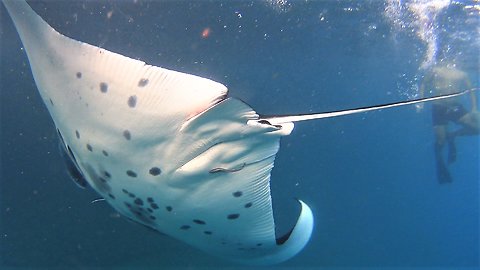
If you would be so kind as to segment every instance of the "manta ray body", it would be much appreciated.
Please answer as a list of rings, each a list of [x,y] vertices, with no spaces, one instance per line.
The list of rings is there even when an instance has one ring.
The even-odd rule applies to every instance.
[[[227,97],[227,87],[211,80],[150,65],[104,49],[74,40],[55,31],[22,0],[4,0],[3,2],[12,18],[26,51],[37,87],[58,131],[61,143],[70,161],[69,166],[78,185],[89,185],[123,216],[217,256],[246,264],[271,264],[285,261],[301,251],[310,239],[314,224],[314,217],[308,205],[299,199],[301,211],[296,223],[286,236],[276,237],[270,190],[270,175],[281,137],[290,134],[296,121],[324,118],[420,102],[414,101],[337,112],[307,115],[262,118],[248,105],[237,99]]]
[[[156,67],[64,36],[55,31],[24,2],[6,0],[5,4],[22,39],[39,92],[51,115],[68,156],[89,185],[120,213],[128,218],[215,255],[247,263],[275,263],[288,259],[300,251],[310,238],[313,226],[313,216],[309,207],[301,201],[302,210],[296,225],[285,242],[277,244],[269,185],[270,175],[281,136],[289,135],[293,128],[293,123],[275,124],[259,121],[259,117],[248,105],[237,99],[227,97],[227,89],[224,85],[204,78]]]

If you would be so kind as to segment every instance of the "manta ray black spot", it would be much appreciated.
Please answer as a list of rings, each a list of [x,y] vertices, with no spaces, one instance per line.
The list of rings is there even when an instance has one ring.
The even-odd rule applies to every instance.
[[[152,197],[148,197],[147,200],[147,202],[152,203],[154,202],[154,199]]]
[[[134,108],[136,105],[137,101],[137,97],[134,95],[135,96],[130,96],[128,100],[128,102],[127,102],[129,107]]]
[[[166,210],[169,212],[170,212],[174,209],[170,206],[166,206]]]
[[[99,177],[99,179],[101,182],[105,183],[108,181],[102,177]]]
[[[148,216],[151,218],[149,219],[155,220],[156,218],[156,217],[152,215]]]
[[[187,230],[191,228],[191,226],[187,225],[182,225],[180,228],[180,229],[185,230]]]
[[[100,90],[102,93],[106,93],[108,90],[108,84],[104,82],[102,82],[99,84]]]
[[[150,204],[151,208],[157,210],[155,209],[159,209],[159,207],[156,203],[152,203]]]
[[[76,76],[78,79],[82,78],[82,73],[81,72],[77,72],[76,75]]]
[[[127,170],[126,173],[127,175],[134,178],[137,177],[137,173],[135,173],[135,172],[131,170]]]
[[[124,130],[123,135],[125,138],[125,139],[130,140],[131,138],[131,134],[129,130]]]
[[[115,199],[115,196],[113,194],[109,193],[108,195],[111,199]]]
[[[130,203],[126,202],[123,203],[129,208],[133,207],[132,206]]]
[[[212,232],[210,231],[204,231],[204,234],[208,235],[212,235]]]
[[[249,208],[254,204],[250,202],[248,204],[247,202],[244,206],[245,208]]]
[[[103,155],[107,157],[109,156],[108,152],[104,150],[102,150]]]
[[[94,188],[98,190],[101,194],[108,194],[111,190],[111,188],[106,182],[102,181],[100,176],[99,175],[92,166],[88,163],[83,163],[81,164],[84,169],[84,173],[88,176],[92,183]]]
[[[135,204],[142,206],[144,204],[142,199],[138,198],[137,197],[134,201]]]
[[[93,151],[93,149],[91,145],[90,144],[86,144],[86,148],[91,152]]]
[[[104,171],[104,176],[107,178],[111,178],[111,175],[108,171]]]
[[[150,174],[154,176],[158,176],[161,172],[160,168],[156,167],[152,167],[149,171]]]
[[[207,223],[205,221],[197,219],[194,219],[193,222],[200,225],[204,225]]]
[[[129,196],[131,198],[135,198],[136,197],[135,194],[132,193],[125,189],[122,189],[122,192]]]
[[[262,243],[257,243],[256,246],[259,247],[263,245]]]
[[[49,99],[50,102],[53,107],[54,105],[54,104],[52,100],[53,99]]]
[[[243,195],[243,192],[241,191],[235,191],[237,192],[232,193],[234,197],[239,197]]]
[[[148,79],[144,78],[143,78],[139,80],[138,85],[139,87],[143,87],[147,85],[149,81]]]
[[[149,213],[153,213],[153,210],[151,208],[147,208],[147,210]]]
[[[75,134],[77,139],[80,139],[80,134],[78,130],[75,130]]]
[[[238,214],[230,214],[226,217],[231,220],[239,218],[240,215]]]
[[[146,212],[143,208],[135,206],[131,206],[133,207],[128,209],[135,215],[135,217],[141,221],[140,223],[151,224],[153,224],[152,219],[150,214]],[[148,225],[147,227],[149,227]]]

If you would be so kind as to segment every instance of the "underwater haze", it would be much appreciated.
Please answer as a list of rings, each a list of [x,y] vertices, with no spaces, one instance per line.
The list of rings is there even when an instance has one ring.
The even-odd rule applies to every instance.
[[[477,0],[467,1],[428,0],[320,1],[261,0],[253,1],[130,1],[29,1],[30,6],[55,29],[66,36],[154,65],[211,79],[228,86],[229,95],[243,100],[261,115],[286,115],[333,111],[403,101],[420,97],[419,88],[428,72],[440,64],[460,69],[467,74],[472,87],[480,87],[480,4]],[[297,123],[291,135],[282,138],[271,180],[274,213],[278,233],[286,232],[293,225],[298,210],[294,198],[300,198],[312,207],[315,220],[313,235],[306,247],[289,261],[261,269],[353,269],[364,267],[379,269],[393,268],[480,269],[480,179],[479,136],[456,137],[457,159],[447,166],[453,182],[439,184],[435,154],[435,135],[432,123],[432,103],[427,103],[422,110],[407,106],[333,118]],[[231,263],[207,254],[176,240],[127,221],[118,214],[91,189],[80,189],[70,179],[59,153],[57,132],[36,87],[22,43],[4,6],[0,5],[0,269],[259,269]],[[470,94],[462,97],[463,106],[470,111]],[[448,127],[457,131],[460,127],[450,123]]]

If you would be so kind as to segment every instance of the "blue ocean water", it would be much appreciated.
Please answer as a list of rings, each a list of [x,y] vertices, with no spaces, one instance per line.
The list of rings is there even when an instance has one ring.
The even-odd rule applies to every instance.
[[[330,111],[400,101],[416,97],[422,77],[436,62],[450,62],[467,72],[474,86],[479,87],[480,8],[477,1],[269,1],[35,1],[29,2],[35,11],[60,32],[70,37],[162,67],[206,77],[225,84],[230,89],[230,95],[242,99],[262,115],[283,115]],[[292,212],[296,210],[293,198],[300,198],[311,206],[316,217],[314,233],[307,247],[294,258],[273,268],[344,268],[431,267],[455,269],[480,267],[479,136],[457,138],[458,158],[449,168],[454,180],[451,184],[438,184],[435,167],[434,140],[431,119],[431,105],[427,104],[421,113],[411,106],[329,119],[297,123],[293,134],[283,138],[272,175],[272,197],[279,231],[286,231],[292,223]],[[0,4],[0,101],[1,107],[0,256],[2,268],[114,269],[165,268],[243,268],[201,252],[175,240],[123,220],[107,203],[90,203],[99,196],[92,190],[79,190],[69,179],[58,153],[57,135],[50,117],[37,92],[21,42],[4,7]],[[201,37],[205,29],[210,29],[207,37]],[[469,99],[465,97],[465,106],[469,108]]]

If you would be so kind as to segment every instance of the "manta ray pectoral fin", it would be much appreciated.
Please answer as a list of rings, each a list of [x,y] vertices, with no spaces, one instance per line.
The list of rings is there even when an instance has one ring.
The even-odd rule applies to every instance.
[[[301,211],[296,223],[292,230],[280,241],[277,240],[277,247],[275,251],[270,254],[260,258],[258,258],[248,262],[247,263],[259,265],[267,265],[279,263],[287,260],[294,256],[302,250],[310,240],[313,231],[314,225],[314,217],[312,211],[308,205],[299,199],[298,201],[301,205]]]
[[[360,113],[377,110],[397,107],[438,100],[450,98],[460,96],[479,89],[478,87],[454,93],[436,96],[404,101],[373,106],[363,107],[359,108],[336,111],[321,113],[298,115],[281,116],[273,117],[266,117],[259,120],[258,122],[266,122],[272,125],[279,125],[284,123],[297,122],[302,121],[319,119],[336,117],[346,115]]]
[[[3,2],[12,18],[26,51],[38,89],[56,125],[63,133],[66,140],[69,134],[65,132],[64,120],[82,117],[80,123],[92,125],[88,115],[97,119],[115,117],[124,119],[124,123],[129,121],[138,123],[138,119],[131,119],[141,115],[152,118],[159,115],[170,118],[169,129],[176,129],[175,125],[203,110],[224,99],[228,89],[220,83],[204,78],[149,65],[143,62],[85,43],[67,37],[57,32],[35,13],[25,1],[5,0]],[[117,125],[110,128],[119,128]]]

